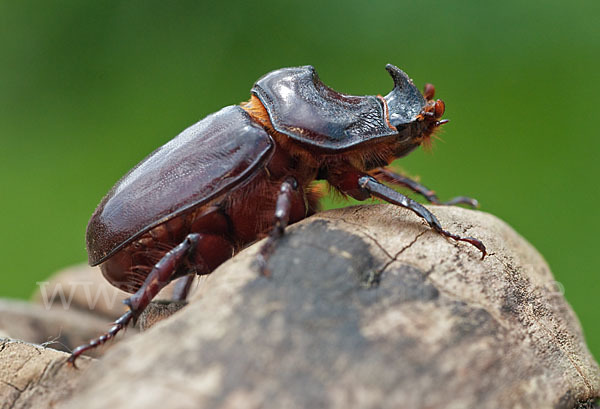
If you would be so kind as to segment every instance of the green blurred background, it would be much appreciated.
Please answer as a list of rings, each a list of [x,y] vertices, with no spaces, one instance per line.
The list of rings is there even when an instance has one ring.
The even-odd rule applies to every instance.
[[[295,3],[278,0],[258,2],[240,1],[215,2],[147,0],[97,1],[0,0],[0,213],[3,217],[0,238],[3,275],[0,296],[29,297],[37,282],[62,267],[85,260],[84,233],[89,215],[115,181],[149,152],[207,114],[247,99],[253,82],[267,71],[286,66],[313,64],[324,82],[337,90],[353,94],[386,94],[393,85],[383,66],[390,61],[404,69],[418,85],[434,82],[451,121],[431,155],[418,151],[401,161],[400,167],[436,189],[443,199],[462,193],[479,198],[483,209],[505,219],[544,254],[582,321],[591,350],[600,358],[598,261],[593,259],[598,247],[599,158],[598,115],[594,98],[599,94],[600,4],[598,0],[499,1],[358,1],[330,2],[310,0]]]

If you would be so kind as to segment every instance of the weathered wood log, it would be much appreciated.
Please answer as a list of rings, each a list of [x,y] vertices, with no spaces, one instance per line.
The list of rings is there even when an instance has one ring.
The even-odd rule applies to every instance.
[[[484,261],[472,246],[446,239],[435,233],[410,212],[392,206],[380,205],[348,208],[319,214],[289,228],[270,260],[271,278],[259,277],[253,262],[259,243],[236,256],[201,282],[189,305],[153,327],[116,345],[84,373],[79,387],[63,408],[293,408],[337,407],[344,408],[560,408],[591,407],[600,394],[600,372],[583,339],[579,323],[563,297],[547,265],[535,249],[503,222],[488,214],[456,208],[431,207],[449,231],[482,239],[491,254]]]
[[[60,402],[69,397],[75,388],[80,377],[91,362],[90,358],[85,358],[78,363],[79,371],[70,366],[65,365],[68,354],[39,346],[7,339],[0,339],[0,408],[5,409],[46,408],[54,408]]]

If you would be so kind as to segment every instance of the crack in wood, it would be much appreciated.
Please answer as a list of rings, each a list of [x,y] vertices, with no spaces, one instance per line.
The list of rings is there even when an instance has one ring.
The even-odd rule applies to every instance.
[[[398,257],[403,253],[414,245],[427,231],[423,231],[418,234],[412,241],[401,249],[386,263],[385,263],[383,267],[374,273],[368,282],[369,287],[378,286],[381,280],[381,278],[387,268],[393,263],[398,260]]]

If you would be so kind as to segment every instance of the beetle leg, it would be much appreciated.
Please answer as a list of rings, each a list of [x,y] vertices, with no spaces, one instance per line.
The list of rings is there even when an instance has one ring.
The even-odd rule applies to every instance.
[[[358,184],[360,188],[366,190],[371,195],[386,201],[406,208],[412,211],[422,218],[437,232],[445,236],[453,239],[457,241],[463,241],[471,244],[481,251],[483,259],[487,253],[484,244],[479,240],[472,237],[462,237],[449,232],[443,229],[440,223],[432,213],[419,203],[378,182],[374,177],[366,175],[358,178]]]
[[[377,179],[383,181],[397,185],[403,186],[408,188],[414,192],[421,195],[431,203],[441,205],[454,205],[461,204],[469,206],[473,208],[478,208],[479,204],[477,200],[469,197],[461,196],[456,197],[444,202],[441,202],[434,191],[419,183],[409,178],[396,173],[385,168],[378,168],[369,173]]]
[[[178,279],[175,283],[173,291],[172,300],[175,301],[185,301],[188,295],[192,284],[194,279],[194,274],[189,274],[185,276]]]
[[[155,265],[145,280],[143,284],[134,295],[123,301],[131,309],[115,321],[113,327],[105,334],[87,343],[76,348],[69,357],[68,362],[74,365],[77,358],[86,351],[94,348],[105,343],[116,336],[119,331],[127,326],[132,319],[136,319],[163,287],[172,280],[174,274],[191,253],[196,249],[198,242],[202,239],[202,235],[197,233],[187,235],[184,241],[165,254]]]
[[[202,235],[197,233],[193,233],[186,236],[183,242],[182,242],[167,253],[155,265],[147,277],[143,284],[136,293],[123,302],[129,306],[136,319],[158,293],[165,286],[172,280],[175,273],[192,251],[196,249],[198,242],[202,239]]]
[[[73,350],[70,356],[67,361],[69,363],[76,367],[75,360],[81,355],[88,350],[93,349],[105,343],[109,340],[115,337],[118,332],[122,329],[126,327],[133,317],[133,312],[129,310],[115,321],[109,331],[101,336],[92,340],[86,344],[79,346]]]
[[[264,244],[261,248],[257,256],[257,260],[260,273],[265,276],[270,276],[270,272],[267,268],[267,261],[274,249],[276,241],[283,235],[289,221],[293,194],[298,190],[298,183],[293,177],[288,177],[281,185],[277,199],[274,220],[274,226]]]

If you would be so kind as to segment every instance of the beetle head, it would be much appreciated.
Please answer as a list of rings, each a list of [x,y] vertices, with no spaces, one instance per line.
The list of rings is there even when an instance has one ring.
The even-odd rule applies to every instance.
[[[427,100],[426,104],[421,113],[417,117],[417,121],[421,122],[421,144],[423,144],[426,149],[431,149],[431,138],[435,133],[439,126],[440,126],[450,121],[447,119],[441,119],[445,111],[445,103],[440,99],[434,100],[435,90],[434,86],[429,83],[425,85],[424,92],[424,96]]]
[[[440,99],[434,100],[435,90],[434,84],[427,83],[424,88],[424,94],[423,94],[426,99],[426,104],[421,112],[416,119],[421,121],[425,120],[429,122],[431,126],[436,127],[448,122],[448,120],[440,120],[445,111],[445,103]]]

